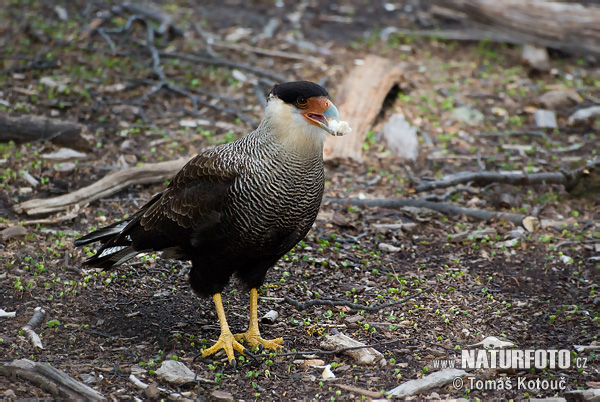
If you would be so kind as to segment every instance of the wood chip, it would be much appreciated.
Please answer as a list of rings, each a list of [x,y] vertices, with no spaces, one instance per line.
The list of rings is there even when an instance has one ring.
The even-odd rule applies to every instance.
[[[27,234],[27,229],[22,226],[18,225],[16,226],[12,226],[2,230],[0,233],[1,237],[2,237],[2,241],[7,241],[13,238],[24,236]]]
[[[417,395],[434,388],[438,388],[450,383],[459,378],[466,376],[467,372],[457,369],[450,369],[438,371],[425,377],[414,380],[408,381],[391,390],[386,393],[387,396],[397,397],[399,398],[413,395]]]
[[[365,346],[366,345],[348,336],[341,333],[333,335],[327,335],[324,341],[321,342],[321,347],[327,350],[333,350]],[[342,353],[355,359],[359,365],[370,365],[378,363],[383,360],[383,354],[373,348],[366,347],[361,349],[345,350]]]

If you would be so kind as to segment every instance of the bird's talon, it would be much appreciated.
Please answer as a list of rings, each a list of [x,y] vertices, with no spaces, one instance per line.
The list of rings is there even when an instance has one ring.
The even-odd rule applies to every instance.
[[[258,361],[257,356],[246,349],[244,352],[244,356],[245,355],[251,359],[254,363],[257,363]]]
[[[293,339],[293,338],[289,336],[285,336],[281,339],[283,339],[283,341],[292,341]]]
[[[258,347],[258,353],[261,353],[264,349],[264,348],[263,344],[259,344]]]

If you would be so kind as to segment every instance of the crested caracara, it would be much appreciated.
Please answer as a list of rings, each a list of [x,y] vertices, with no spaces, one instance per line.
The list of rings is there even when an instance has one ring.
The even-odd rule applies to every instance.
[[[342,135],[349,131],[347,125],[340,125],[338,111],[331,101],[325,89],[314,83],[302,81],[275,85],[269,95],[264,117],[256,130],[235,141],[203,152],[192,159],[178,172],[165,190],[156,195],[131,217],[88,234],[74,241],[77,246],[101,241],[101,246],[95,255],[83,263],[89,266],[108,269],[123,263],[140,253],[162,251],[167,258],[192,261],[189,283],[198,296],[213,296],[221,329],[218,342],[202,352],[202,358],[224,349],[231,364],[235,364],[234,350],[243,354],[247,347],[262,347],[277,350],[283,346],[283,339],[264,340],[260,335],[257,316],[257,289],[264,281],[267,271],[305,236],[315,221],[321,203],[324,187],[323,149],[326,133]],[[250,322],[247,332],[234,335],[229,329],[220,294],[232,276],[236,275],[250,290]],[[247,346],[240,344],[242,338]]]

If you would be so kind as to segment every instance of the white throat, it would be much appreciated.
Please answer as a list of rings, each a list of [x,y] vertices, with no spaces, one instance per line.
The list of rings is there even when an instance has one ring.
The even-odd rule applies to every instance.
[[[278,141],[286,148],[299,154],[309,154],[322,153],[326,132],[321,128],[309,123],[307,119],[293,106],[289,105],[277,98],[272,98],[269,101],[265,110],[265,115],[258,130],[264,130],[275,136]]]

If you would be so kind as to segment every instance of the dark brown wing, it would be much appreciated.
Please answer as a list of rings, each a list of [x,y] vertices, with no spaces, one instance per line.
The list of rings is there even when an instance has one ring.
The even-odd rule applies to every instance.
[[[191,253],[195,247],[202,244],[202,240],[214,238],[222,218],[223,210],[228,192],[238,173],[231,167],[216,148],[192,159],[179,171],[165,190],[155,196],[128,220],[111,225],[78,239],[76,246],[98,241],[103,243],[97,254],[86,261],[86,265],[108,268],[122,263],[144,251],[176,250],[176,255],[186,256]]]
[[[236,172],[231,169],[226,169],[218,153],[200,154],[186,164],[182,169],[173,179],[167,188],[158,199],[139,214],[137,224],[133,222],[123,230],[123,234],[131,236],[134,248],[139,250],[150,249],[157,251],[170,247],[179,247],[185,250],[193,246],[193,239],[199,236],[210,235],[220,222],[227,194],[236,176]]]

